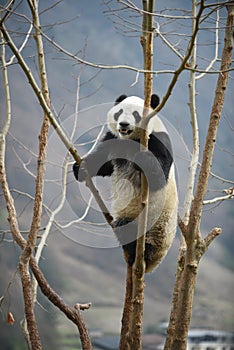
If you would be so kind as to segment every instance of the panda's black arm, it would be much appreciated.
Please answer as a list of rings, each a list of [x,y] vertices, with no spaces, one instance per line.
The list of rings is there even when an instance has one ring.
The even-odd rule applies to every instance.
[[[169,174],[170,169],[173,161],[173,154],[171,142],[169,137],[167,133],[163,132],[153,132],[150,136],[148,145],[148,149],[152,152],[159,162],[165,177],[166,181],[167,181]]]
[[[169,172],[173,161],[172,150],[170,140],[167,134],[163,132],[158,133],[152,133],[149,138],[148,149],[147,151],[139,152],[135,155],[134,160],[135,165],[136,169],[143,171],[148,181],[149,188],[152,192],[160,189],[164,187],[167,181],[169,176]]]
[[[98,146],[96,150],[83,159],[85,163],[86,168],[88,172],[91,177],[96,176],[111,176],[113,172],[113,167],[112,162],[108,160],[109,152],[110,154],[110,149],[105,142],[105,141],[110,140],[115,138],[113,134],[109,132],[108,131],[102,140],[102,141]],[[73,167],[73,171],[75,178],[79,181],[84,181],[85,179],[85,173],[82,168],[82,164],[81,162],[81,166],[76,163],[74,163]]]

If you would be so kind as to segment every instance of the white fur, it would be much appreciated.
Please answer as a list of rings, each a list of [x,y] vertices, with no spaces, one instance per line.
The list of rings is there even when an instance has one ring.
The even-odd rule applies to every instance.
[[[121,102],[111,108],[107,114],[107,121],[109,128],[115,136],[122,138],[122,136],[119,132],[118,124],[122,122],[126,122],[130,124],[134,129],[136,126],[140,126],[140,123],[136,124],[135,119],[132,113],[135,111],[137,111],[141,117],[143,114],[144,104],[144,100],[136,96],[130,96],[125,99]],[[167,132],[166,128],[160,118],[156,114],[150,121],[148,127],[148,132],[150,135],[153,131],[162,132]],[[115,113],[117,113],[121,109],[123,109],[123,113],[120,116],[117,124],[114,118]],[[124,137],[132,139],[132,138],[139,137],[139,133],[135,133],[129,137],[128,136]]]
[[[130,124],[134,129],[136,125],[135,120],[135,119],[132,113],[136,111],[142,116],[144,104],[144,102],[141,98],[134,96],[130,96],[132,97],[128,97],[121,102],[114,106],[110,109],[107,115],[107,121],[109,128],[115,136],[122,138],[122,135],[118,132],[119,128],[118,126],[120,122],[126,122]],[[114,118],[115,113],[119,112],[120,109],[123,109],[123,113],[120,116],[117,123],[116,122]]]

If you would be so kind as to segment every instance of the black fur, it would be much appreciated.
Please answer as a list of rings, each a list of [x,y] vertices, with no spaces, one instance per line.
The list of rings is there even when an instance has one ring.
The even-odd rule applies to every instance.
[[[164,187],[168,179],[169,173],[173,160],[172,149],[170,140],[168,136],[165,132],[155,132],[150,135],[148,147],[148,151],[137,152],[134,157],[133,162],[137,170],[142,170],[144,173],[148,181],[149,189],[152,191],[156,191]]]
[[[127,165],[128,167],[129,161],[129,160],[122,158],[118,158],[114,160],[113,161],[114,165],[116,165],[119,169],[122,168],[123,170],[123,172],[126,168]]]
[[[115,231],[116,236],[124,250],[126,257],[127,260],[129,265],[132,266],[135,260],[136,250],[137,228],[137,223],[131,219],[129,218],[120,218],[113,223],[114,233]]]
[[[136,255],[136,240],[134,241],[129,243],[125,245],[123,245],[123,247],[127,261],[129,266],[132,266],[134,263]],[[154,258],[156,251],[156,247],[151,244],[147,243],[145,243],[145,247],[144,258],[146,265],[146,270]]]
[[[128,97],[126,96],[128,95],[122,94],[124,95],[120,95],[115,101],[115,105],[116,105],[121,102]]]
[[[139,123],[141,121],[141,117],[138,111],[135,111],[132,113],[135,119],[136,123]]]
[[[159,105],[160,101],[160,99],[158,95],[154,94],[151,96],[151,108],[154,109]]]
[[[138,152],[135,156],[134,161],[134,165],[137,170],[141,170],[144,174],[146,177],[150,191],[156,191],[164,187],[166,183],[166,181],[164,173],[159,161],[150,151],[145,151],[143,152]]]
[[[129,218],[120,218],[113,223],[113,226],[116,236],[124,250],[125,254],[125,258],[126,258],[129,266],[132,266],[134,264],[136,253],[137,226],[136,222]],[[153,260],[156,252],[156,247],[148,243],[145,243],[145,250],[144,257],[146,264],[146,269],[148,264],[149,263]],[[146,233],[146,237],[147,235],[149,233]]]
[[[112,132],[108,131],[102,139],[101,142],[103,142],[109,140],[117,139],[117,135],[116,137]]]
[[[123,109],[120,109],[119,111],[114,114],[114,118],[116,122],[117,121],[122,113],[123,113]]]
[[[125,245],[123,245],[123,249],[125,253],[127,261],[129,266],[132,266],[134,263],[136,255],[136,241],[137,240],[133,241],[132,242]]]
[[[111,176],[115,165],[124,169],[128,164],[129,162],[133,162],[136,170],[142,170],[145,174],[151,191],[155,191],[164,187],[168,179],[170,168],[173,161],[172,150],[171,144],[168,136],[165,132],[153,133],[150,135],[148,147],[149,151],[140,152],[140,147],[139,140],[127,140],[119,139],[109,131],[108,131],[95,151],[86,157],[84,161],[87,169],[91,177],[96,176]],[[76,162],[73,167],[74,176],[79,181],[85,181],[85,173]],[[105,141],[110,141],[112,142],[105,143]],[[111,160],[109,157],[111,154]]]
[[[158,95],[156,94],[152,94],[151,99],[151,108],[154,109],[159,105],[160,101],[160,99]],[[116,99],[115,104],[116,105],[121,102],[128,97],[126,96],[128,95],[123,94],[121,95]]]
[[[91,177],[98,176],[111,176],[113,171],[113,167],[111,162],[107,161],[107,155],[105,150],[104,147],[99,147],[96,152],[93,153],[89,155],[82,161],[81,165],[80,165],[76,163],[73,165],[73,172],[75,177],[79,182],[83,182],[85,179],[85,173],[82,167],[82,163],[84,162],[85,167]]]
[[[115,139],[116,141],[110,144],[112,148],[106,150],[116,156],[116,164],[119,166],[125,166],[129,160],[135,161],[139,151],[142,156],[142,160],[143,166],[145,162],[145,166],[141,168],[149,167],[149,172],[154,170],[154,166],[158,167],[158,161],[161,167],[160,172],[162,169],[166,182],[168,179],[169,173],[173,160],[173,155],[171,143],[168,134],[164,132],[154,132],[150,135],[149,139],[148,148],[150,152],[147,154],[147,152],[140,152],[140,139],[134,140],[121,140],[119,139],[109,131],[108,131],[104,137],[103,136],[102,142]],[[155,165],[155,161],[157,162]],[[148,155],[145,157],[146,154]],[[137,169],[137,163],[136,166]]]
[[[126,245],[131,242],[135,241],[137,237],[136,235],[137,229],[137,225],[135,221],[133,219],[129,218],[120,218],[115,221],[114,221],[112,225],[115,231],[117,237],[121,245]]]
[[[111,161],[108,161],[108,150],[105,146],[105,141],[112,140],[116,138],[112,133],[108,131],[105,135],[102,140],[102,143],[97,147],[96,151],[87,156],[84,160],[86,168],[88,172],[91,177],[96,176],[111,176],[113,172],[113,165]],[[80,165],[74,162],[73,167],[73,172],[76,179],[77,180],[81,182],[85,180],[85,173]]]
[[[79,175],[80,169],[80,165],[78,163],[74,163],[73,166],[73,173],[77,181],[83,181]],[[84,176],[85,178],[85,173]]]
[[[168,178],[170,169],[173,162],[173,156],[172,147],[168,134],[164,132],[153,132],[150,136],[149,141],[148,148],[154,155],[158,160],[164,173],[165,179],[167,182]]]

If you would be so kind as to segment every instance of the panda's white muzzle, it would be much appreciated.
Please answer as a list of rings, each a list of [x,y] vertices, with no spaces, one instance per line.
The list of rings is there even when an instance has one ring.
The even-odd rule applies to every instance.
[[[133,130],[131,125],[129,123],[125,122],[120,122],[119,125],[119,132],[121,135],[122,136],[126,136],[131,134]]]

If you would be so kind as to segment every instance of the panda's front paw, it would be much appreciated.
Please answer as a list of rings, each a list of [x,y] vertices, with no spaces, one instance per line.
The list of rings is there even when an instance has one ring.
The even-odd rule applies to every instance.
[[[85,173],[81,166],[77,163],[75,162],[73,165],[73,173],[77,181],[81,182],[85,180]]]

